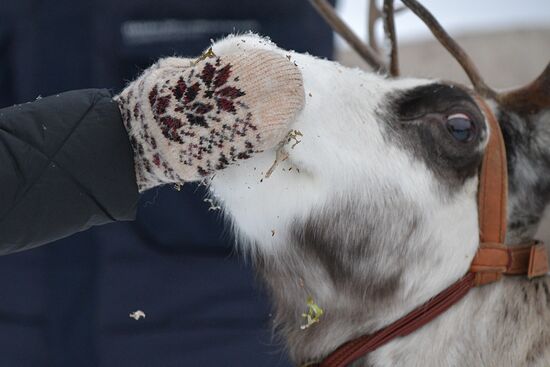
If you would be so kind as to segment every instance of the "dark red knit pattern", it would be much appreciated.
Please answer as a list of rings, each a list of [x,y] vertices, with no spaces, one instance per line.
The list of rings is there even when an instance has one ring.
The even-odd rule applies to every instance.
[[[195,168],[198,176],[207,176],[237,160],[250,158],[255,151],[255,143],[260,140],[257,126],[252,123],[253,117],[249,108],[241,99],[247,94],[239,85],[239,76],[233,76],[233,66],[218,58],[213,61],[200,62],[199,65],[175,71],[174,75],[158,81],[150,91],[142,89],[145,83],[138,83],[138,92],[129,92],[125,98],[120,97],[120,103],[124,106],[123,118],[128,130],[132,130],[131,121],[139,121],[141,126],[131,139],[134,150],[139,156],[138,163],[146,172],[152,175],[160,169],[166,178],[181,181],[169,164],[170,159],[159,150],[161,145],[177,144],[179,152],[178,158],[181,163]],[[155,135],[151,130],[150,124],[156,124],[166,141],[157,143],[160,134]],[[143,110],[150,109],[154,122]],[[140,96],[146,97],[144,101],[140,100]]]

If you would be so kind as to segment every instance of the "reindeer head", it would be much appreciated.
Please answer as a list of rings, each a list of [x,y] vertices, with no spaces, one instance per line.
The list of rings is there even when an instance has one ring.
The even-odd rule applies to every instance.
[[[285,51],[255,36],[236,36],[214,45],[216,55],[259,49],[269,49],[295,61],[302,74],[306,105],[288,128],[300,132],[298,144],[291,142],[278,148],[287,158],[277,165],[268,178],[266,174],[276,159],[275,149],[266,151],[241,164],[218,173],[212,182],[212,190],[233,222],[242,243],[246,243],[274,294],[278,316],[298,351],[312,350],[313,346],[298,347],[297,343],[312,340],[323,352],[341,342],[329,333],[336,323],[345,329],[360,332],[380,326],[403,312],[402,304],[417,305],[439,291],[466,272],[478,245],[476,206],[477,171],[487,139],[487,129],[484,118],[468,90],[453,84],[412,79],[392,80],[356,69],[347,69],[335,63]],[[300,329],[304,308],[310,295],[326,310],[323,322],[305,331]],[[309,334],[325,335],[328,340],[301,337]]]
[[[415,0],[401,0],[405,6],[394,9],[393,0],[384,0],[382,9],[377,8],[377,0],[370,0],[368,25],[369,33],[369,45],[362,43],[359,39],[336,14],[326,0],[309,0],[327,21],[373,69],[393,77],[399,76],[397,37],[394,24],[394,14],[410,8],[428,27],[435,37],[449,52],[463,68],[472,83],[474,93],[487,101],[498,120],[506,142],[508,162],[510,198],[508,214],[510,224],[507,239],[511,243],[518,243],[532,238],[536,230],[543,211],[549,200],[550,194],[549,190],[550,178],[547,172],[548,160],[548,148],[550,116],[550,62],[540,76],[526,86],[509,91],[497,92],[486,84],[470,57],[449,35],[430,12]],[[379,47],[374,36],[375,22],[379,19],[383,20],[386,37],[390,46],[388,66],[378,54]]]
[[[218,173],[211,181],[211,190],[232,223],[239,241],[252,256],[273,297],[276,323],[286,340],[293,360],[300,362],[325,355],[345,341],[383,326],[412,310],[465,274],[477,249],[479,240],[476,197],[479,167],[490,132],[484,116],[475,100],[475,92],[466,87],[449,82],[414,79],[398,79],[341,66],[337,63],[283,50],[267,40],[253,35],[230,36],[212,46],[217,55],[262,49],[277,53],[295,63],[302,74],[305,106],[289,125],[292,134],[276,148],[259,153],[247,161]],[[523,187],[538,188],[550,194],[550,176],[540,180],[542,166],[548,164],[549,150],[537,151],[537,162],[530,160],[534,151],[550,138],[550,116],[547,102],[536,103],[526,112],[516,106],[513,92],[498,99],[487,98],[501,121],[509,121],[510,128],[504,127],[511,169],[512,200],[511,223],[518,223],[515,233],[525,234],[526,221],[533,225],[533,217],[521,215],[526,195],[534,200]],[[321,321],[305,330],[301,327],[308,296],[326,311]],[[548,88],[546,76],[531,88]],[[538,135],[528,137],[525,129],[529,129]]]

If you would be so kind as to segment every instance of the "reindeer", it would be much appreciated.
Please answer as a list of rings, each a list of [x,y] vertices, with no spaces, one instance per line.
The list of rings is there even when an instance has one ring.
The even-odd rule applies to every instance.
[[[294,133],[275,149],[267,150],[216,174],[210,181],[211,197],[220,203],[244,251],[250,256],[270,292],[274,308],[274,327],[285,341],[291,358],[298,366],[317,363],[343,343],[381,329],[426,302],[467,273],[479,244],[477,195],[479,167],[491,132],[476,97],[484,99],[500,123],[508,155],[509,191],[507,244],[516,244],[531,240],[550,195],[550,66],[529,86],[499,94],[485,84],[466,55],[448,36],[426,10],[413,0],[402,1],[422,18],[464,67],[473,81],[474,89],[448,81],[393,77],[398,75],[392,1],[385,1],[386,27],[393,45],[389,67],[365,45],[355,44],[381,74],[343,67],[337,63],[281,49],[269,41],[253,34],[230,36],[212,45],[216,55],[267,50],[293,60],[302,74],[305,105],[289,126]],[[550,279],[546,276],[535,279],[512,277],[471,290],[460,302],[409,336],[397,338],[353,363],[359,366],[550,366]],[[324,313],[305,326],[303,316],[308,300]],[[339,20],[326,8],[327,2],[314,1],[332,23]]]

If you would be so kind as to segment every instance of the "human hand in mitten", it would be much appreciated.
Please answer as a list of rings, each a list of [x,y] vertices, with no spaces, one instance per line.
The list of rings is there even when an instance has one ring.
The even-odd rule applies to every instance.
[[[224,52],[214,56],[211,50],[195,61],[181,58],[168,58],[160,60],[127,86],[115,99],[119,105],[125,125],[134,151],[137,182],[140,192],[166,183],[182,183],[200,180],[241,160],[250,158],[256,153],[275,147],[286,135],[289,129],[288,124],[304,105],[304,94],[301,74],[297,67],[284,56],[272,51],[260,49],[240,49],[236,47],[230,47]]]

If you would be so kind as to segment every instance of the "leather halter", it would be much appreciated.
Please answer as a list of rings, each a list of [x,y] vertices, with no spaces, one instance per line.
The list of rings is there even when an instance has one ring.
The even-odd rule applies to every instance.
[[[480,97],[476,99],[486,118],[490,131],[489,138],[481,167],[479,179],[478,200],[480,245],[467,274],[459,280],[422,305],[403,317],[373,334],[365,335],[343,344],[317,365],[321,367],[344,367],[371,352],[395,338],[405,336],[417,330],[444,312],[459,301],[473,288],[500,280],[503,275],[527,275],[528,279],[545,275],[549,270],[546,246],[537,241],[517,246],[509,247],[504,244],[507,225],[507,206],[508,182],[505,146],[499,125],[492,111]]]

